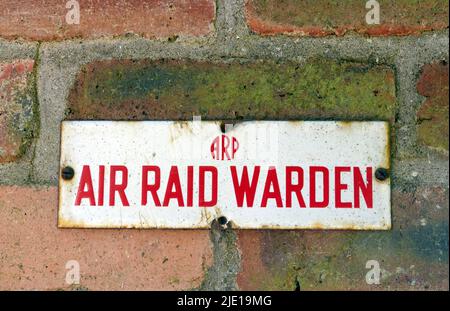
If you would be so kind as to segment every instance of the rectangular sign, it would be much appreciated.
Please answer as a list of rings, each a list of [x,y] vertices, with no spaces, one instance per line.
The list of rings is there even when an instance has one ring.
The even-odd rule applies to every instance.
[[[390,230],[389,127],[388,122],[280,121],[252,121],[229,125],[216,121],[66,121],[62,122],[58,227],[76,228],[210,228],[212,220],[219,218],[230,222],[233,228],[254,229],[341,229]]]

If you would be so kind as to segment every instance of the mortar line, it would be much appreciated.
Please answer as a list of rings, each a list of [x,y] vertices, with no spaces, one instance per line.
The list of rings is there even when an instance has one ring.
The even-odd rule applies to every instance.
[[[36,50],[34,58],[33,76],[33,96],[35,101],[33,109],[34,111],[34,135],[33,139],[31,155],[30,164],[30,171],[27,178],[27,183],[34,184],[34,161],[36,156],[37,142],[40,138],[41,119],[40,118],[40,104],[38,86],[38,82],[40,59],[40,51],[41,43],[39,40],[37,43]]]

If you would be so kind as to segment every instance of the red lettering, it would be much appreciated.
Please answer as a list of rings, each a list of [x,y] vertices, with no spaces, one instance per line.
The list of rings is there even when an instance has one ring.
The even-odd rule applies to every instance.
[[[221,136],[217,136],[213,141],[210,147],[210,151],[213,159],[219,160],[219,148],[220,142],[219,137]]]
[[[274,167],[270,167],[268,171],[268,174],[266,180],[261,203],[261,207],[266,207],[268,199],[275,199],[277,207],[283,207],[278,179],[277,176],[276,168]],[[269,190],[273,187],[273,191]]]
[[[335,167],[335,207],[338,208],[352,208],[352,203],[350,202],[342,202],[342,191],[348,189],[348,185],[346,184],[342,184],[341,179],[341,173],[348,172],[352,171],[350,167]]]
[[[362,194],[365,200],[366,204],[368,208],[373,208],[373,201],[372,178],[372,167],[367,167],[366,172],[367,184],[365,184],[359,167],[354,167],[354,196],[355,208],[360,208],[360,194]]]
[[[230,144],[230,140],[226,135],[222,135],[222,160],[224,160],[226,155],[226,159],[229,160],[231,159],[229,153],[228,154],[228,149]]]
[[[125,166],[117,165],[112,165],[110,169],[110,182],[109,203],[110,207],[115,205],[115,193],[117,192],[122,202],[123,206],[130,206],[127,198],[125,192],[128,182],[128,170]],[[116,176],[117,172],[121,172],[122,180],[121,184],[117,184],[116,180]]]
[[[193,166],[188,166],[187,171],[187,205],[188,207],[192,207],[193,205]]]
[[[216,167],[210,166],[200,166],[199,169],[199,207],[211,207],[217,205],[218,189],[218,172]],[[206,172],[210,172],[212,177],[212,184],[211,188],[212,192],[211,199],[209,202],[205,198],[205,176]]]
[[[292,193],[295,193],[298,201],[301,208],[305,208],[306,206],[301,191],[303,187],[304,173],[302,168],[297,166],[287,166],[286,169],[286,207],[291,209],[292,205]],[[298,178],[298,183],[293,185],[292,181],[293,173],[296,173]]]
[[[180,207],[184,206],[184,202],[182,192],[181,185],[179,177],[178,169],[176,166],[172,166],[169,175],[168,182],[166,190],[164,199],[163,206],[168,206],[171,199],[176,199],[178,203],[179,208]],[[173,187],[175,187],[175,190],[173,191]]]
[[[213,141],[210,147],[210,151],[213,159],[218,160],[229,160],[234,159],[234,156],[237,151],[239,147],[239,143],[235,137],[231,137],[231,138],[223,134],[213,139]]]
[[[324,208],[328,206],[329,202],[329,172],[327,168],[322,166],[311,166],[309,170],[310,188],[310,208]],[[316,173],[321,172],[323,176],[323,189],[324,195],[322,202],[316,200]]]
[[[235,137],[233,137],[232,140],[232,159],[234,159],[234,156],[239,148],[239,143]]]
[[[254,171],[252,178],[251,184],[250,184],[248,175],[247,166],[243,167],[241,182],[238,181],[236,166],[230,166],[233,184],[234,187],[236,200],[238,207],[242,207],[244,199],[246,199],[247,207],[252,207],[253,205],[255,195],[259,176],[260,172],[260,166],[255,166]]]
[[[99,167],[99,191],[98,202],[98,206],[103,206],[104,204],[104,185],[105,171],[105,167],[106,166],[102,165],[100,166]]]
[[[75,202],[75,205],[78,206],[81,204],[82,199],[89,199],[90,206],[95,206],[95,198],[94,193],[90,168],[88,165],[84,165],[83,167],[77,194]],[[85,190],[86,186],[88,188]]]
[[[161,206],[160,200],[158,196],[157,191],[160,186],[160,168],[157,166],[142,166],[142,182],[141,201],[141,205],[147,205],[148,199],[148,192],[150,192],[152,196],[155,206]],[[153,171],[154,175],[154,183],[149,185],[148,180],[148,173]]]

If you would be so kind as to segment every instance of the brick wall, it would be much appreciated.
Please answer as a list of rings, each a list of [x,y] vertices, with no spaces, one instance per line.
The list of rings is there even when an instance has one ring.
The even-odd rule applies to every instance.
[[[251,0],[89,1],[0,0],[0,206],[0,289],[90,290],[103,289],[237,289],[326,290],[330,289],[409,290],[448,290],[448,230],[449,226],[448,145],[449,127],[448,24],[449,4],[443,0],[406,1],[380,1],[380,23],[371,24],[373,7],[366,8],[366,1]],[[388,120],[392,130],[392,230],[383,232],[297,230],[292,231],[258,230],[92,230],[56,228],[60,122],[67,119],[191,119],[193,114],[209,119],[289,119]],[[368,285],[365,278],[369,259],[378,261],[383,272],[380,284]],[[80,264],[81,282],[76,285],[66,283],[67,263],[74,259]],[[78,22],[76,13],[77,2],[80,6]]]

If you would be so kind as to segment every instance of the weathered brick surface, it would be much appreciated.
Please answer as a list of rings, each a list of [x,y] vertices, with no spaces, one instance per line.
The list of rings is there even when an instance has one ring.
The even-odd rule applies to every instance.
[[[363,119],[376,119],[393,120],[396,106],[394,75],[392,70],[387,67],[318,59],[312,60],[303,66],[292,63],[280,63],[266,62],[217,64],[201,62],[177,61],[107,61],[91,63],[82,69],[69,96],[67,117],[75,119],[192,119],[192,115],[200,115],[206,119],[266,119],[331,118],[348,120]]]
[[[445,0],[429,0],[421,1],[399,0],[395,1],[385,0],[378,0],[380,7],[380,25],[367,25],[366,20],[366,15],[369,10],[365,7],[366,1],[354,0],[341,1],[325,0],[316,0],[312,1],[306,0],[246,0],[246,13],[248,25],[253,31],[263,35],[286,34],[290,35],[309,36],[342,35],[350,31],[376,36],[416,34],[428,30],[444,29],[448,27],[449,3]]]
[[[172,290],[190,289],[200,285],[204,277],[204,272],[212,262],[211,244],[208,230],[85,230],[73,229],[62,230],[56,228],[57,202],[57,187],[26,188],[13,186],[9,187],[3,186],[0,190],[0,290],[29,290],[33,289],[47,290],[70,289],[107,290]],[[65,281],[67,270],[65,266],[68,260],[77,260],[80,265],[81,281],[79,286],[68,286]]]
[[[238,285],[240,289],[320,290],[324,289],[415,290],[449,289],[448,254],[448,29],[448,0],[378,0],[381,6],[381,25],[366,25],[366,1],[299,0],[180,0],[142,1],[134,0],[78,1],[81,6],[80,25],[70,25],[65,22],[67,0],[34,0],[17,1],[7,0],[0,4],[0,187],[0,290],[45,289],[233,289]],[[203,119],[389,120],[392,131],[392,199],[393,229],[389,231],[277,230],[123,230],[57,229],[57,188],[41,185],[56,182],[58,177],[60,121],[64,119],[143,120],[186,120],[200,114]],[[382,270],[381,285],[368,285],[365,280],[367,260],[378,260]],[[81,285],[69,286],[65,282],[68,260],[77,260],[81,266]],[[312,37],[329,35],[339,37],[313,40],[296,36]],[[178,36],[206,38],[174,42]],[[28,187],[4,185],[29,182]],[[364,36],[392,36],[387,38],[371,39]],[[36,42],[75,39],[62,42]],[[396,38],[392,35],[415,35]],[[267,37],[282,34],[294,36]]]
[[[271,290],[294,290],[299,286],[301,290],[437,290],[448,289],[449,276],[448,269],[448,223],[449,212],[448,189],[437,187],[420,187],[414,191],[395,190],[393,194],[393,230],[384,232],[344,231],[266,231],[259,230],[247,231],[239,231],[238,236],[242,260],[242,267],[237,283],[241,289],[248,290],[266,289]],[[367,272],[366,265],[367,260],[377,260],[380,264],[382,274],[380,285],[367,285],[365,277]]]
[[[421,142],[431,147],[448,150],[449,146],[449,67],[447,62],[437,62],[424,66],[419,80],[417,84],[417,89],[420,94],[426,97],[425,101],[419,109],[417,114],[418,126],[418,137]]]
[[[17,60],[10,62],[0,62],[0,163],[14,161],[24,153],[34,135],[34,117],[35,109],[34,104],[33,77],[32,73],[34,64],[33,60],[27,59],[25,60]]]
[[[80,24],[67,24],[66,15],[70,10],[65,8],[68,1],[50,0],[26,0],[20,1],[20,6],[15,0],[2,1],[2,7],[0,13],[0,37],[11,39],[18,38],[24,38],[34,40],[48,40],[74,38],[96,38],[106,36],[117,36],[132,33],[149,38],[166,38],[179,35],[200,36],[209,34],[213,29],[213,24],[215,17],[215,2],[211,0],[166,0],[160,1],[142,0],[122,0],[118,1],[104,0],[78,1],[80,5]]]

